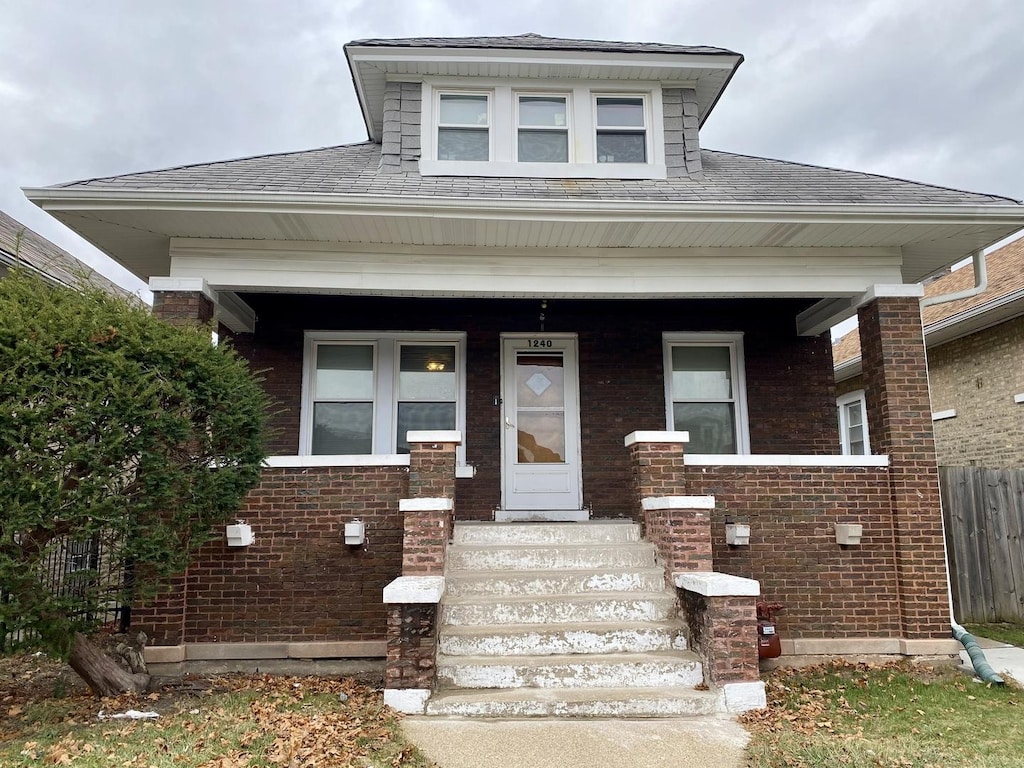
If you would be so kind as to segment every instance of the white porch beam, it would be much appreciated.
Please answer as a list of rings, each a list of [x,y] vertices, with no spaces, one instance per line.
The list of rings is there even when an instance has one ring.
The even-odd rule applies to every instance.
[[[856,313],[857,299],[853,297],[844,297],[831,299],[823,299],[797,315],[796,321],[797,333],[802,336],[817,336]]]

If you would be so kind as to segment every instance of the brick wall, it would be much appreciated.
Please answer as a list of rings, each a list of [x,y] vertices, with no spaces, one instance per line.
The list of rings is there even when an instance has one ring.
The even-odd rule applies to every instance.
[[[680,589],[681,611],[686,620],[689,645],[702,660],[706,680],[716,687],[731,683],[757,681],[759,677],[756,625],[755,597],[726,596],[708,597]]]
[[[397,502],[406,494],[407,474],[402,467],[372,467],[364,468],[265,469],[261,484],[251,492],[238,516],[254,527],[255,544],[242,548],[228,547],[222,536],[204,546],[188,570],[182,593],[180,583],[169,595],[133,613],[133,628],[147,631],[154,645],[199,642],[325,641],[383,639],[387,623],[381,590],[401,572],[403,525]],[[356,516],[365,521],[368,541],[367,549],[348,547],[343,540],[343,524]],[[185,594],[187,604],[182,611],[181,595]]]
[[[596,517],[635,515],[629,460],[621,439],[632,430],[665,430],[662,331],[743,331],[752,450],[756,453],[839,453],[830,349],[827,338],[796,337],[793,318],[807,303],[792,300],[758,301],[697,301],[550,301],[544,313],[546,331],[579,333],[582,459],[585,503],[592,504]],[[253,294],[244,296],[260,317],[255,334],[237,336],[236,347],[264,376],[266,388],[280,405],[273,423],[279,430],[270,447],[272,453],[293,454],[297,451],[300,411],[303,330],[435,330],[467,332],[467,426],[464,436],[468,462],[477,468],[476,478],[457,481],[459,519],[488,519],[500,502],[500,410],[493,400],[499,395],[500,332],[539,332],[539,300],[428,300]]]
[[[934,422],[936,450],[939,465],[960,466],[974,465],[995,468],[1024,467],[1024,404],[1014,403],[1014,395],[1024,392],[1024,317],[1019,317],[993,327],[928,350],[932,407],[934,411],[956,409],[956,417]]]
[[[434,684],[436,646],[437,606],[433,604],[397,604],[387,606],[388,618],[387,659],[385,673],[385,684],[388,689],[432,689]]]
[[[759,580],[764,601],[781,601],[787,607],[777,615],[780,630],[786,638],[888,637],[900,635],[899,604],[895,567],[888,473],[882,468],[757,467],[688,467],[684,478],[687,494],[714,494],[716,501],[711,530],[715,571]],[[834,525],[838,522],[864,525],[862,545],[844,549],[835,543]],[[749,523],[751,530],[750,545],[741,548],[725,545],[725,522]]]

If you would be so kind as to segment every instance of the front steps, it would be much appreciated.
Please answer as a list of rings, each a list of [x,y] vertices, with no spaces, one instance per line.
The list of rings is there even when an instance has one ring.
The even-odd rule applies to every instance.
[[[439,611],[437,689],[426,705],[427,715],[498,717],[651,717],[710,714],[716,711],[717,694],[704,690],[701,663],[686,647],[673,593],[666,588],[664,571],[656,566],[653,546],[640,541],[639,527],[628,521],[592,521],[580,523],[457,523],[447,557],[446,590]]]

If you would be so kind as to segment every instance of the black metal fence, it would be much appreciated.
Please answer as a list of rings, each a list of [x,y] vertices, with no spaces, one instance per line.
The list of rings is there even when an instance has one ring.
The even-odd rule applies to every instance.
[[[39,579],[40,587],[59,597],[77,598],[85,595],[100,596],[100,600],[90,599],[91,607],[76,616],[90,623],[97,622],[101,624],[113,623],[119,631],[126,631],[130,617],[130,608],[122,603],[126,574],[116,558],[111,556],[116,545],[98,534],[89,539],[79,540],[64,537],[51,541],[50,552],[41,565]],[[0,651],[11,651],[31,640],[30,630],[14,630],[0,622]],[[0,601],[9,603],[11,596],[0,589]]]

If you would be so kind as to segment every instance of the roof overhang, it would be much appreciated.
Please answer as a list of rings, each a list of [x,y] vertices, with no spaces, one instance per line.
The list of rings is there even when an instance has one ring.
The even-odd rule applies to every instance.
[[[529,200],[403,197],[310,194],[197,192],[193,190],[151,192],[48,188],[24,189],[30,199],[144,280],[169,274],[171,238],[286,241],[430,247],[563,249],[725,248],[842,249],[860,248],[899,249],[903,282],[913,283],[1024,228],[1024,205],[904,206]],[[879,282],[891,282],[891,273]]]
[[[349,44],[345,49],[369,137],[379,142],[383,131],[384,93],[388,80],[417,81],[427,77],[475,77],[505,80],[523,78],[546,80],[612,80],[627,84],[631,81],[671,83],[693,87],[696,92],[700,125],[705,121],[743,59],[742,55],[729,52],[697,53],[607,52],[603,51],[420,47],[371,45],[363,46]]]
[[[924,326],[924,338],[927,349],[934,348],[946,343],[974,334],[1020,316],[1024,315],[1024,288],[1009,293]],[[862,373],[862,359],[860,355],[840,362],[835,365],[835,378],[837,382],[849,379]]]

